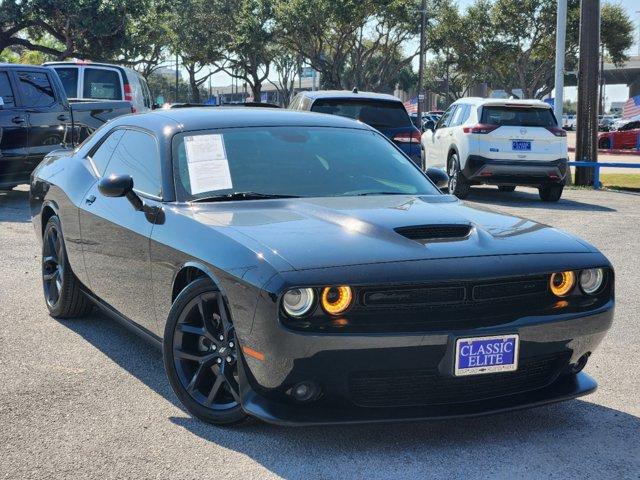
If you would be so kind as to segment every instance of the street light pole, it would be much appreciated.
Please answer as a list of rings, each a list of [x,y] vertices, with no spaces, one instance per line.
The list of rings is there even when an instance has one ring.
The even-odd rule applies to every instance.
[[[558,0],[557,5],[556,47],[555,68],[555,88],[554,111],[557,121],[562,122],[563,109],[564,77],[565,50],[566,40],[566,27],[567,5],[567,0]]]
[[[422,0],[421,11],[420,45],[419,46],[419,69],[418,76],[417,99],[417,118],[420,123],[422,122],[422,107],[420,98],[423,93],[423,85],[424,63],[424,38],[425,34],[426,12],[426,0]]]

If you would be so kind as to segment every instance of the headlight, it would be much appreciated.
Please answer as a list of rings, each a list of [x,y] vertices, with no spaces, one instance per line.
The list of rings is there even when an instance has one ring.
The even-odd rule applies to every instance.
[[[292,289],[286,292],[283,298],[283,308],[287,314],[293,317],[301,317],[310,311],[313,306],[315,297],[313,289],[309,288],[295,288],[297,289]]]
[[[602,286],[604,279],[604,274],[603,269],[600,268],[592,269],[581,270],[579,280],[580,286],[584,293],[590,295],[595,294]]]
[[[346,311],[352,302],[353,296],[351,288],[347,286],[336,286],[332,287],[325,287],[322,291],[321,301],[323,309],[330,315],[338,315]]]
[[[571,271],[561,272],[553,273],[550,278],[550,287],[553,294],[559,297],[564,297],[572,290],[575,285],[575,273]]]

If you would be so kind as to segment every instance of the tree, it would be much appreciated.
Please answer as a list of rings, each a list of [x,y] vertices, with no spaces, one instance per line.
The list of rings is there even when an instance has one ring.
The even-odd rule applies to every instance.
[[[404,55],[402,50],[417,34],[418,24],[416,20],[420,2],[416,0],[409,1],[391,0],[322,0],[311,2],[304,0],[279,0],[276,5],[276,19],[283,45],[300,56],[312,67],[321,73],[321,87],[326,88],[350,88],[354,86],[363,89],[377,89],[394,83],[392,78],[397,77],[399,71],[410,63],[417,53],[417,48]]]
[[[223,61],[218,63],[219,68],[231,76],[245,81],[249,87],[254,101],[260,103],[262,86],[269,76],[269,70],[274,54],[274,41],[275,37],[274,26],[273,0],[227,0],[226,5],[223,11],[226,17],[225,28],[217,33],[225,37],[225,51],[223,55]]]
[[[275,87],[282,105],[286,107],[290,103],[294,90],[295,80],[301,69],[301,61],[300,57],[287,51],[287,50],[281,47],[276,47],[273,53],[272,64],[277,76],[277,83],[268,78],[268,81]]]
[[[464,43],[449,42],[456,57],[460,62],[459,68],[468,76],[488,81],[493,88],[501,88],[513,95],[516,88],[521,90],[525,98],[542,98],[552,91],[554,84],[556,0],[477,0],[461,18],[465,28]],[[609,56],[618,63],[626,59],[625,52],[632,44],[633,25],[622,7],[605,3],[602,7],[601,39]],[[579,19],[579,0],[568,0],[566,63],[567,70],[573,69],[577,63]]]
[[[199,88],[209,77],[222,69],[222,67],[211,68],[212,64],[218,62],[224,58],[224,39],[220,32],[224,27],[223,22],[228,21],[221,14],[226,7],[225,2],[218,0],[187,0],[175,4],[168,21],[172,34],[170,39],[172,52],[178,54],[182,62],[182,66],[187,71],[191,102],[200,103],[201,99]]]

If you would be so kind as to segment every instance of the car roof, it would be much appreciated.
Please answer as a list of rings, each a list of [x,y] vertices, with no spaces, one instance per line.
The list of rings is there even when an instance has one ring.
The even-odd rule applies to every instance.
[[[52,67],[57,66],[80,67],[103,67],[115,69],[125,72],[132,75],[137,74],[139,75],[139,72],[137,72],[133,69],[125,66],[114,64],[80,60],[76,61],[60,61],[46,62],[42,65]]]
[[[371,92],[361,91],[357,91],[355,92],[347,90],[318,90],[316,91],[307,91],[301,92],[302,95],[313,100],[318,99],[367,99],[402,102],[399,98],[389,94]]]
[[[452,105],[459,104],[469,104],[477,106],[530,106],[540,108],[553,108],[549,104],[537,99],[507,99],[493,98],[471,97],[465,97],[455,101]]]
[[[133,126],[153,131],[159,137],[172,135],[180,131],[191,131],[224,128],[250,127],[287,126],[314,126],[348,128],[372,130],[369,126],[348,118],[332,115],[271,108],[241,107],[212,108],[202,107],[189,107],[176,109],[160,109],[148,112],[118,117],[108,123],[112,126]]]

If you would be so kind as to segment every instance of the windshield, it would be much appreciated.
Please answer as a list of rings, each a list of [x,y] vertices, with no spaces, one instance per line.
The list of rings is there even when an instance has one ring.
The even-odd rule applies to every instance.
[[[358,120],[373,127],[378,129],[407,127],[413,125],[403,105],[398,101],[367,100],[353,99],[319,99],[314,102],[311,111],[321,113],[336,115]]]
[[[380,194],[412,194],[431,195],[440,193],[436,187],[400,152],[384,137],[376,132],[347,128],[286,126],[282,127],[252,127],[182,133],[173,138],[174,171],[178,199],[185,201],[240,192],[248,192],[266,195],[311,197]]]
[[[508,126],[553,127],[558,125],[552,113],[551,109],[547,108],[508,107],[497,106],[484,106],[482,112],[481,123],[493,125]]]

